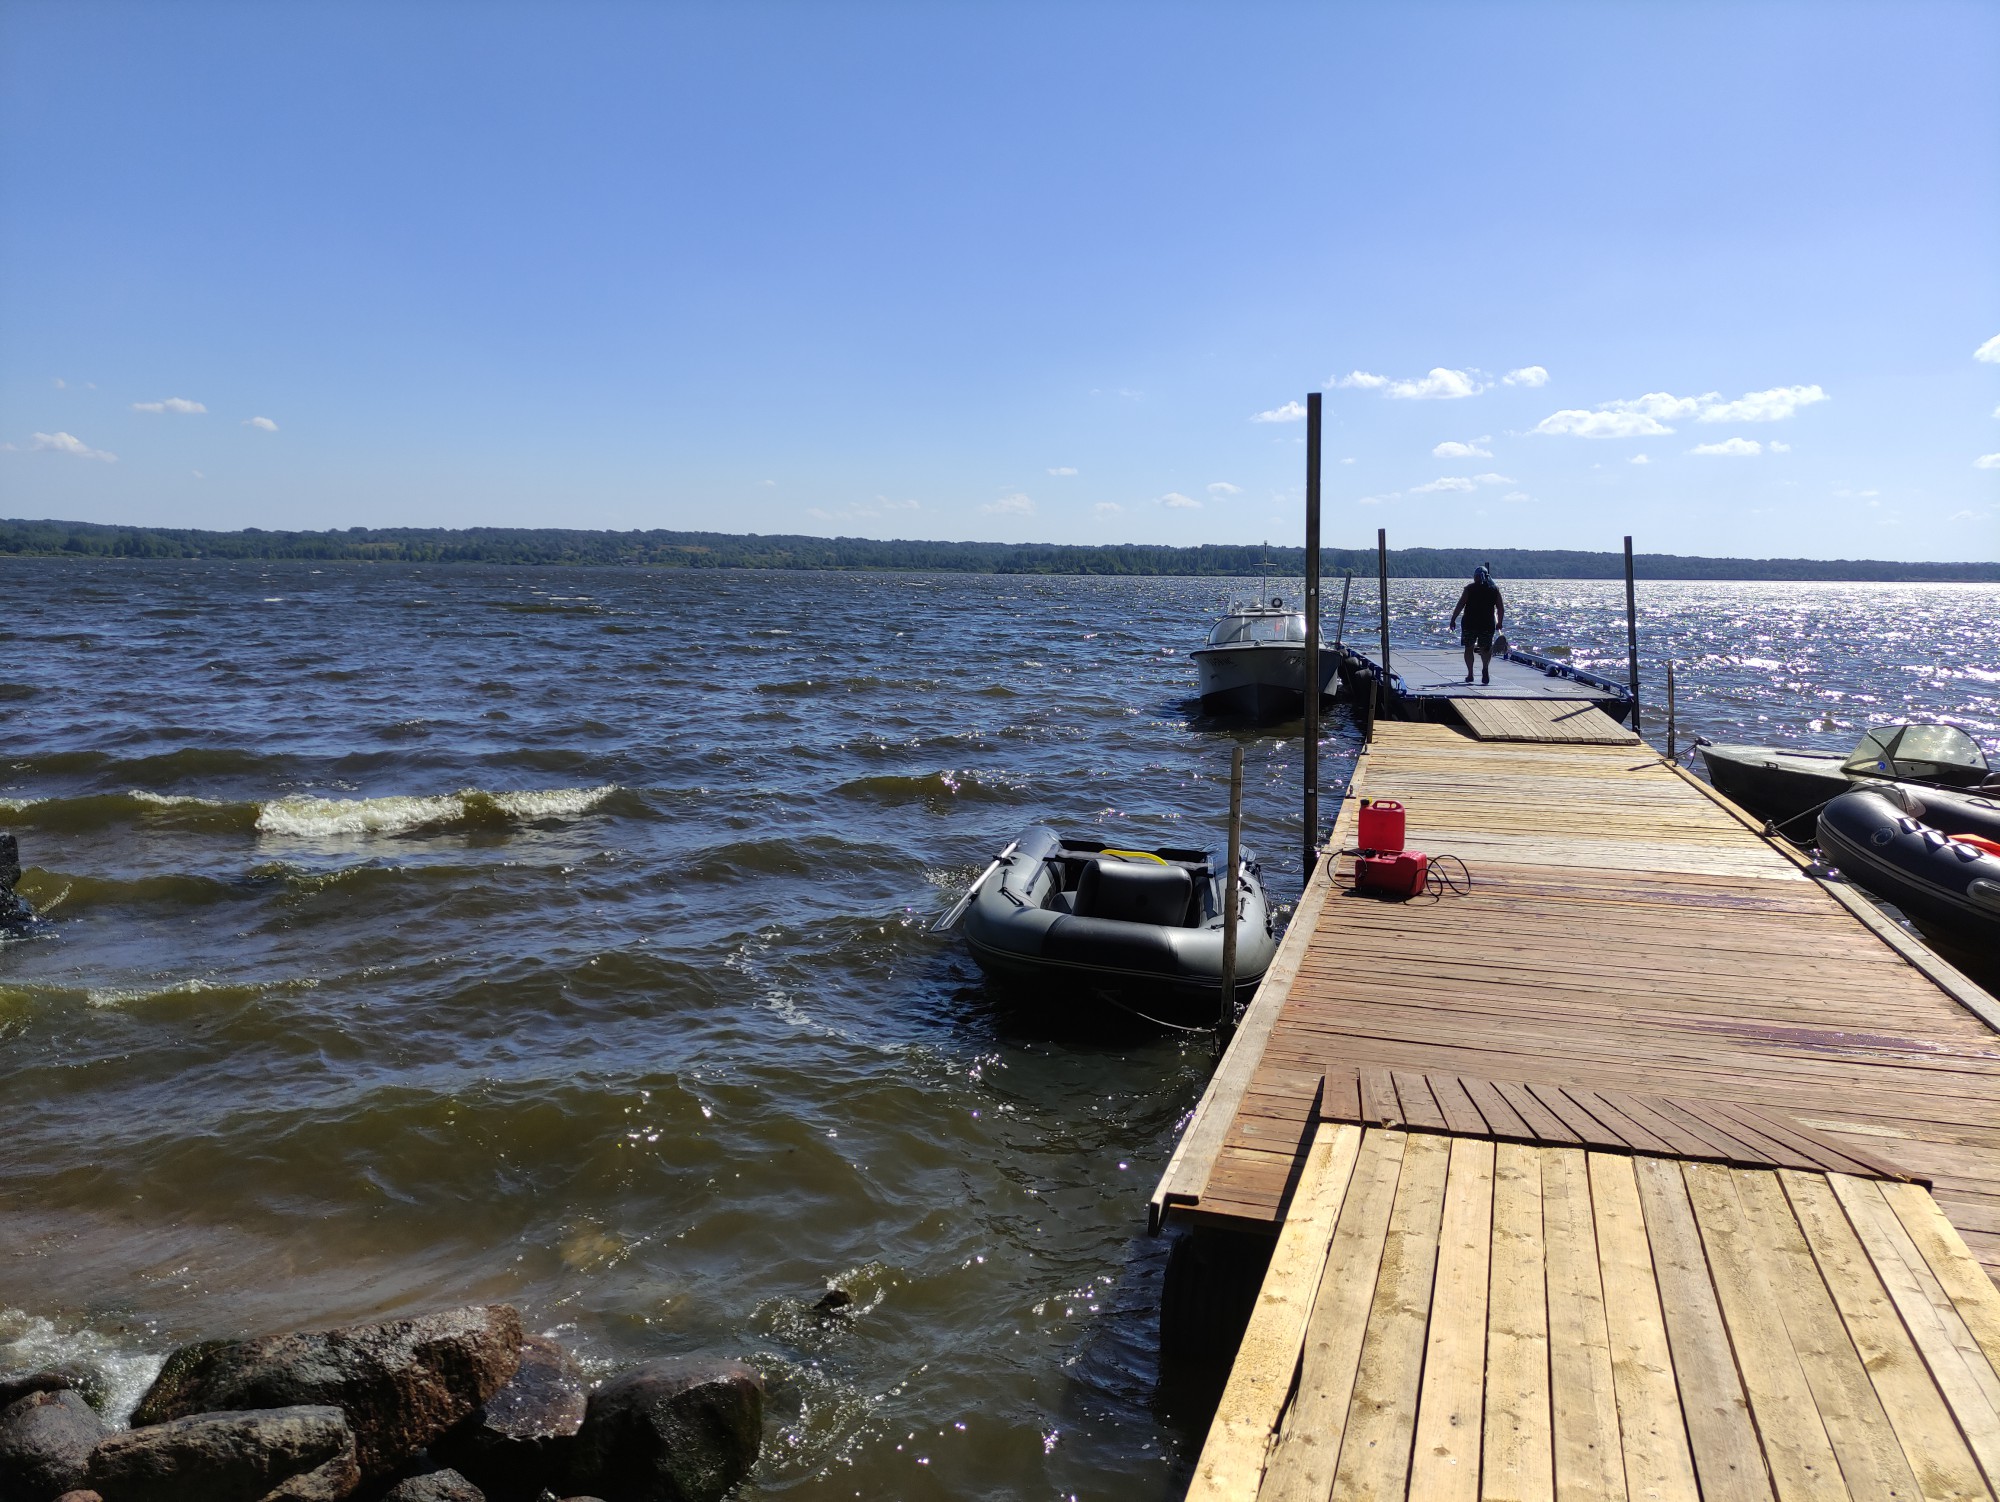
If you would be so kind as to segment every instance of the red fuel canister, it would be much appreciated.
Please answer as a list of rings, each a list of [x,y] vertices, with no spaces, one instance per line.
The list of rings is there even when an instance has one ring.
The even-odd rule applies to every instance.
[[[1386,799],[1363,800],[1359,809],[1357,844],[1361,850],[1380,853],[1393,853],[1403,851],[1405,844],[1405,810],[1400,802]]]
[[[1424,889],[1429,857],[1422,852],[1400,851],[1393,854],[1362,855],[1356,859],[1355,886],[1357,891],[1386,897],[1407,898],[1418,896]]]

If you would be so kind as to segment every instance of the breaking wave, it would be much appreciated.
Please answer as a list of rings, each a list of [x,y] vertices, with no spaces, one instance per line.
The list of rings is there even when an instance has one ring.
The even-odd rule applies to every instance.
[[[567,820],[590,814],[623,790],[615,784],[593,788],[498,792],[467,789],[441,796],[393,796],[355,800],[294,796],[263,804],[254,825],[261,834],[314,838],[334,836],[397,834],[422,830]]]

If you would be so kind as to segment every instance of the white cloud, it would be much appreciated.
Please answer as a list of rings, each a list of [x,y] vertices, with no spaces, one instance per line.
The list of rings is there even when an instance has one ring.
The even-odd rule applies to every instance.
[[[1535,433],[1611,439],[1657,436],[1671,434],[1673,430],[1649,415],[1635,412],[1565,409],[1545,418],[1530,431]]]
[[[62,377],[53,378],[53,385],[55,389],[66,389],[67,382]]]
[[[1699,455],[1720,456],[1753,456],[1762,452],[1762,445],[1754,440],[1747,440],[1740,437],[1733,437],[1717,443],[1697,445],[1688,452]]]
[[[775,487],[777,483],[774,479],[765,479],[759,482],[761,487]]]
[[[141,412],[187,414],[204,414],[207,410],[203,403],[180,397],[171,397],[155,402],[138,402],[132,404],[132,410]]]
[[[1340,462],[1344,465],[1353,465],[1357,460],[1353,457],[1344,457]],[[1996,411],[1996,416],[2000,416],[2000,411]]]
[[[1259,423],[1280,423],[1301,420],[1307,415],[1305,406],[1294,399],[1279,407],[1253,415],[1249,420]]]
[[[1986,341],[1974,351],[1973,357],[1976,361],[2000,364],[2000,333]]]
[[[1789,453],[1792,445],[1774,440],[1768,443],[1768,448],[1770,452],[1777,453]]]
[[[1647,465],[1652,462],[1647,454],[1642,452],[1631,457],[1628,462],[1635,465]]]
[[[1533,497],[1523,491],[1515,490],[1507,493],[1502,497],[1503,501],[1515,503],[1523,503],[1532,501]]]
[[[278,432],[278,425],[273,420],[263,416],[254,416],[245,420],[243,425],[250,426],[268,432]]]
[[[1123,512],[1123,508],[1118,502],[1098,502],[1094,508],[1095,512],[1100,515],[1106,515]]]
[[[1210,493],[1216,495],[1237,495],[1242,493],[1242,488],[1226,481],[1211,482],[1206,488]]]
[[[1036,513],[1036,503],[1024,493],[1016,492],[1005,496],[981,508],[985,513],[992,514],[1029,516]]]
[[[1422,377],[1400,380],[1356,370],[1346,376],[1332,378],[1328,384],[1335,387],[1380,390],[1388,397],[1396,399],[1453,399],[1473,396],[1489,388],[1491,384],[1477,371],[1437,367]]]
[[[29,451],[45,451],[65,454],[75,457],[110,463],[117,461],[117,456],[109,452],[91,448],[73,435],[66,432],[46,433],[33,433],[28,446]],[[7,448],[14,449],[14,445],[8,443]]]
[[[1483,436],[1468,442],[1448,441],[1439,442],[1432,450],[1433,458],[1447,458],[1492,457],[1491,450],[1479,446],[1491,442],[1490,436]]]
[[[1062,466],[1049,468],[1047,472],[1050,476],[1065,477],[1072,477],[1078,475],[1078,471],[1075,467]]]
[[[1699,399],[1703,404],[1695,415],[1700,422],[1754,422],[1783,420],[1790,417],[1801,407],[1816,404],[1829,399],[1821,387],[1815,384],[1810,386],[1792,386],[1745,394],[1732,402],[1717,402],[1712,395]]]
[[[1603,438],[1659,436],[1674,432],[1666,421],[1691,419],[1704,423],[1777,421],[1790,417],[1800,408],[1830,399],[1817,384],[1769,389],[1726,401],[1718,391],[1685,398],[1662,392],[1649,393],[1639,398],[1601,403],[1595,410],[1565,409],[1543,420],[1532,431],[1545,434]]]
[[[1408,494],[1422,494],[1442,492],[1467,493],[1484,486],[1510,485],[1514,483],[1510,477],[1488,472],[1469,477],[1457,476],[1443,477],[1428,483],[1411,487]]]
[[[1366,506],[1378,505],[1399,498],[1402,492],[1391,492],[1380,495],[1360,497],[1355,504]]]
[[[1200,509],[1201,505],[1199,501],[1178,492],[1169,492],[1159,498],[1159,503],[1170,509]]]
[[[1978,457],[1974,462],[1974,467],[1980,469],[2000,469],[2000,453],[1994,453]]]
[[[1509,371],[1503,378],[1504,385],[1538,388],[1547,384],[1550,378],[1548,371],[1539,364]]]

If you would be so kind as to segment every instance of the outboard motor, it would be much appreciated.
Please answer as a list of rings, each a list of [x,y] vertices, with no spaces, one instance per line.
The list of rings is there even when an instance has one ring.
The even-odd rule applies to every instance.
[[[12,833],[0,833],[0,924],[14,924],[25,923],[32,920],[33,912],[26,902],[15,894],[14,888],[21,874],[17,839]]]

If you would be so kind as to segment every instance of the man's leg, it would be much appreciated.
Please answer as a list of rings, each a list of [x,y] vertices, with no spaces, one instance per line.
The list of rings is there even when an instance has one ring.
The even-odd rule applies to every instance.
[[[1471,640],[1467,639],[1464,646],[1464,653],[1466,673],[1464,682],[1470,683],[1473,679],[1473,662],[1475,649]]]
[[[1481,683],[1490,683],[1490,667],[1492,652],[1491,637],[1486,637],[1481,644]]]

